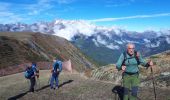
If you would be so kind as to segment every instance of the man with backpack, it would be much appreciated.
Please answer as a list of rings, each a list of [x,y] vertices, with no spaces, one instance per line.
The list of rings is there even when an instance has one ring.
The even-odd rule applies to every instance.
[[[127,51],[126,51],[120,55],[120,56],[116,64],[116,68],[119,70],[122,70],[123,72],[122,76],[123,80],[124,93],[123,100],[136,100],[137,98],[138,87],[140,83],[139,76],[139,70],[138,65],[143,65],[141,66],[148,67],[153,66],[153,62],[151,61],[147,62],[144,60],[139,52],[135,51],[135,45],[131,43],[127,44]]]
[[[62,70],[62,61],[55,59],[52,61],[54,62],[53,67],[51,71],[52,75],[51,76],[50,85],[51,89],[58,89],[59,84],[59,80],[58,79],[59,75]],[[54,88],[54,80],[56,83]]]
[[[31,63],[33,64],[28,64],[25,72],[25,78],[30,80],[30,85],[29,92],[34,92],[34,89],[36,81],[36,75],[38,79],[39,75],[39,72],[36,66],[36,63]]]

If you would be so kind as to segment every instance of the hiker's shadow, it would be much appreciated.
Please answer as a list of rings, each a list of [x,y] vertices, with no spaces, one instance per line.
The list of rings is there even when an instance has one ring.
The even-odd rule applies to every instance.
[[[75,80],[69,80],[67,81],[66,81],[59,85],[59,88],[65,85],[66,84],[68,84],[74,81]],[[37,92],[47,88],[51,86],[49,85],[49,84],[42,87],[41,88],[36,90]]]
[[[28,91],[23,93],[22,93],[12,97],[8,98],[8,100],[15,100],[20,98],[24,96],[28,93]],[[70,80],[66,81],[59,85],[59,88],[65,85],[65,84],[69,84],[69,83],[73,82],[73,80]],[[40,91],[49,87],[50,87],[50,85],[46,85],[42,87],[41,88],[36,90],[36,92]]]
[[[25,92],[20,94],[19,94],[15,96],[8,98],[8,100],[15,100],[20,98],[27,94],[29,92]]]
[[[65,85],[66,84],[68,84],[74,81],[75,80],[69,80],[65,82],[63,82],[63,83],[59,85],[59,88]]]
[[[115,95],[115,100],[123,100],[123,98],[124,88],[122,86],[118,85],[114,86],[116,87],[113,87],[112,91]]]

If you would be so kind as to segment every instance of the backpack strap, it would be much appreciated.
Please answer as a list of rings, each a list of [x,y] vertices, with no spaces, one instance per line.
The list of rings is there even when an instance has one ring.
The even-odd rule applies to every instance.
[[[136,60],[138,65],[140,65],[139,56],[137,51],[134,51],[134,56]],[[124,59],[122,63],[122,65],[125,65],[125,62],[127,59],[126,51],[123,52]]]
[[[125,65],[125,61],[127,60],[126,51],[123,52],[124,59],[122,63],[122,65]]]
[[[134,55],[138,65],[140,65],[139,56],[137,51],[134,51]]]
[[[57,62],[56,61],[53,67],[53,71],[56,72],[57,72],[57,69],[59,69],[59,63]]]

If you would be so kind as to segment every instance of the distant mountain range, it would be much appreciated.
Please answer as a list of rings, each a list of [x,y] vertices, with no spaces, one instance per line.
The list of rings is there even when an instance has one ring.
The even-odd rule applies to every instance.
[[[128,31],[120,28],[114,27],[109,27],[97,26],[86,21],[80,20],[74,21],[76,20],[55,20],[57,21],[49,22],[40,22],[32,24],[25,24],[21,23],[11,24],[0,24],[0,31],[6,32],[19,32],[24,31],[39,32],[47,34],[51,34],[66,38],[66,39],[70,41],[83,52],[87,55],[92,58],[100,64],[102,65],[116,62],[121,52],[125,51],[126,45],[126,44],[130,42],[135,44],[136,46],[136,50],[140,51],[144,56],[148,56],[162,52],[170,49],[170,30],[164,30],[158,31],[150,30],[142,32]]]

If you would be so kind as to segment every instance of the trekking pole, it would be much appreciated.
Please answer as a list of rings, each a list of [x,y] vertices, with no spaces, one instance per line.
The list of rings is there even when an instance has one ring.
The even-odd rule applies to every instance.
[[[26,80],[27,82],[28,88],[26,89],[29,89],[30,84],[28,79]]]
[[[150,70],[151,68],[152,80],[154,92],[154,94],[155,100],[156,100],[156,91],[154,78],[153,74],[153,70],[151,66]]]
[[[39,76],[35,76],[37,81],[36,82],[37,87],[39,90],[40,86],[40,83]],[[39,74],[38,73],[38,75],[39,75]]]
[[[51,74],[50,72],[48,82],[47,84],[49,85],[50,83],[51,77],[50,73]],[[50,65],[48,65],[48,69],[50,70]]]
[[[50,84],[51,76],[51,74],[48,80],[48,84],[47,82],[48,86]]]

